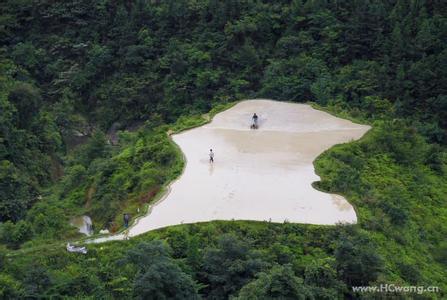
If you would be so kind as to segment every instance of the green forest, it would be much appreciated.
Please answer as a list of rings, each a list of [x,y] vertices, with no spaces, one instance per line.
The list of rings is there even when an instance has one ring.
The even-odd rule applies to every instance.
[[[442,0],[273,0],[84,0],[62,1],[38,0],[4,0],[0,2],[0,299],[375,299],[379,294],[354,292],[352,286],[376,286],[387,283],[402,286],[437,286],[437,293],[389,294],[394,299],[446,299],[447,287],[447,3]],[[338,145],[325,152],[313,163],[321,181],[313,183],[316,189],[341,194],[356,208],[358,224],[332,226],[244,221],[221,221],[175,226],[153,231],[129,240],[87,245],[87,255],[66,252],[66,241],[80,241],[84,237],[69,223],[72,217],[86,214],[92,217],[95,233],[106,227],[113,233],[122,229],[124,211],[136,215],[163,194],[167,184],[179,176],[184,166],[182,154],[167,134],[204,124],[214,115],[241,100],[256,98],[306,103],[331,114],[373,126],[360,141]]]

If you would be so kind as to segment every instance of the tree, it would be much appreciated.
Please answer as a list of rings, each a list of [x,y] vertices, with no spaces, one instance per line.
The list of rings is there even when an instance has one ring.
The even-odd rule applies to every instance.
[[[309,288],[303,284],[303,279],[296,276],[293,271],[290,265],[285,265],[281,266],[277,265],[267,272],[262,272],[257,275],[258,278],[244,286],[240,291],[238,296],[236,299],[306,299],[312,299],[313,296]]]
[[[11,276],[7,274],[0,273],[0,298],[5,299],[17,299],[21,297],[23,292],[20,283]]]
[[[32,123],[33,118],[37,115],[41,101],[41,97],[38,89],[27,83],[17,83],[14,88],[10,92],[8,98],[11,104],[13,104],[16,109],[16,121],[17,127],[22,128],[29,128]]]
[[[129,251],[126,257],[121,263],[131,263],[137,268],[138,272],[134,280],[133,294],[136,299],[194,299],[198,298],[195,284],[191,276],[183,272],[170,256],[170,250],[165,244],[158,240],[146,243],[142,243],[133,249]]]
[[[82,161],[85,166],[89,165],[94,159],[104,157],[107,153],[108,148],[107,147],[107,142],[106,137],[104,133],[100,131],[95,131],[92,136],[88,143],[82,147],[81,151],[79,151],[82,157]]]
[[[14,49],[11,54],[14,59],[14,61],[25,67],[31,71],[38,71],[34,69],[40,64],[42,64],[44,56],[42,49],[36,49],[31,42],[26,42],[24,43],[20,42],[14,47]]]
[[[263,87],[262,94],[270,98],[289,100],[300,102],[309,101],[314,101],[316,98],[311,89],[313,83],[315,93],[326,101],[327,96],[323,97],[322,95],[330,93],[330,89],[323,92],[322,88],[317,89],[317,86],[322,84],[315,83],[319,80],[324,82],[324,78],[328,76],[328,71],[324,62],[316,58],[305,55],[300,56],[288,59],[276,60],[271,60],[269,65],[266,69],[262,83]]]
[[[53,283],[48,272],[47,268],[37,265],[32,265],[34,266],[29,266],[28,271],[25,276],[23,280],[24,293],[27,298],[36,298],[43,297]]]
[[[316,260],[306,265],[304,276],[304,283],[309,286],[314,295],[316,299],[330,299],[341,298],[343,297],[343,293],[346,289],[345,284],[337,279],[337,272],[335,266],[335,259],[331,258],[327,258],[323,259]]]
[[[29,208],[36,196],[36,192],[32,185],[28,181],[26,177],[10,162],[6,160],[0,161],[0,222],[4,222],[8,220],[16,221],[20,219],[25,215],[27,208]]]
[[[5,244],[12,248],[18,248],[20,244],[31,238],[33,235],[33,231],[30,223],[26,221],[22,220],[14,224],[10,221],[0,224],[0,242]]]
[[[203,262],[203,268],[206,278],[209,283],[207,290],[213,297],[225,298],[236,293],[239,289],[253,278],[255,274],[265,267],[266,263],[259,259],[254,257],[246,243],[238,239],[232,235],[223,235],[219,239],[217,248],[208,248],[205,252]]]
[[[371,282],[377,279],[378,275],[383,269],[383,260],[376,252],[375,246],[364,236],[350,237],[343,236],[337,241],[334,253],[336,260],[336,268],[339,275],[349,286],[358,286],[367,285]]]

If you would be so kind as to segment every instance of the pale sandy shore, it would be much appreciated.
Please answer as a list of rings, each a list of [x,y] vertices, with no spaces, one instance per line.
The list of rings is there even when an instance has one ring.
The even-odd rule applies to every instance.
[[[352,206],[341,196],[320,192],[311,186],[312,182],[321,180],[315,173],[313,162],[322,152],[334,145],[358,139],[369,130],[369,126],[356,124],[315,109],[306,104],[298,104],[266,100],[247,100],[239,103],[230,109],[219,114],[207,125],[174,135],[173,139],[179,146],[183,152],[187,161],[184,173],[170,187],[169,193],[151,209],[149,214],[139,219],[129,230],[129,236],[135,236],[151,230],[173,225],[218,220],[247,220],[317,224],[356,223],[356,215]],[[251,116],[256,112],[259,117],[260,129],[250,130]],[[215,161],[212,165],[208,160],[209,148],[215,152]],[[95,241],[122,239],[121,235],[100,239]]]

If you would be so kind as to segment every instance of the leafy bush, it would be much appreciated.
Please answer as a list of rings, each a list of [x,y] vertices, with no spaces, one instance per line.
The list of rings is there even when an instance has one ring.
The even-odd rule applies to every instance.
[[[170,249],[160,241],[151,241],[153,242],[139,244],[133,250],[129,251],[124,261],[134,264],[138,271],[134,281],[134,286],[133,291],[135,299],[198,299],[195,283],[191,277],[183,272],[174,262],[170,256]]]

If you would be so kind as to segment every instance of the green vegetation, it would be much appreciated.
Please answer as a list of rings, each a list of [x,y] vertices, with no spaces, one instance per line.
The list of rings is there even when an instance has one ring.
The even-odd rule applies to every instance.
[[[374,128],[359,142],[334,147],[322,155],[315,163],[317,173],[321,175],[323,180],[315,185],[320,189],[345,195],[356,208],[359,225],[378,246],[380,255],[387,261],[388,274],[385,278],[396,280],[400,279],[413,284],[424,282],[427,286],[435,281],[445,285],[446,272],[445,257],[445,237],[447,233],[446,218],[447,173],[445,155],[438,152],[437,147],[426,143],[422,137],[404,123],[396,121],[383,121],[374,123]],[[435,159],[432,153],[437,153]],[[445,158],[439,158],[440,153]]]
[[[420,298],[445,298],[447,271],[447,133],[447,6],[441,1],[327,1],[323,0],[245,1],[186,0],[178,1],[91,1],[8,0],[0,2],[0,298],[178,298],[301,299],[367,298],[375,295],[352,293],[351,286],[381,284],[439,286],[442,293],[421,295]],[[309,101],[322,110],[374,126],[361,141],[333,147],[316,160],[315,167],[322,180],[314,187],[343,195],[356,207],[359,223],[353,226],[321,226],[243,222],[219,222],[175,227],[152,232],[126,242],[90,245],[86,257],[65,252],[64,242],[82,237],[69,224],[70,217],[87,214],[93,218],[96,233],[101,229],[120,230],[123,211],[135,216],[160,195],[166,185],[181,173],[183,165],[180,153],[167,134],[205,124],[214,114],[240,99],[261,97],[300,102]]]
[[[304,293],[319,298],[341,297],[348,287],[335,270],[339,268],[341,274],[353,282],[366,283],[368,279],[377,279],[377,273],[370,273],[370,270],[383,270],[383,261],[371,259],[364,251],[374,249],[369,238],[354,227],[325,227],[308,225],[235,222],[216,222],[197,225],[183,225],[149,233],[125,242],[115,242],[89,246],[89,253],[86,257],[66,252],[62,247],[46,246],[31,253],[14,253],[3,267],[3,272],[9,274],[15,269],[17,277],[24,278],[31,268],[35,281],[31,282],[14,280],[8,275],[14,286],[3,285],[22,295],[60,296],[105,298],[109,297],[122,298],[149,296],[145,299],[172,298],[173,294],[180,298],[193,298],[198,294],[212,298],[220,298],[234,295],[241,289],[240,298],[256,296],[260,298],[281,296],[293,298]],[[362,263],[363,270],[352,273],[350,268],[355,268]],[[358,252],[366,254],[352,261],[352,256]],[[262,283],[262,289],[255,288]]]

